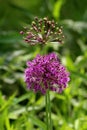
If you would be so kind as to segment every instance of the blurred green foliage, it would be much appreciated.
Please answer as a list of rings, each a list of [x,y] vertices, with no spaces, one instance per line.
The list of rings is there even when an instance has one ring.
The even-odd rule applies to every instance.
[[[0,130],[46,130],[45,119],[45,109],[44,96],[37,94],[28,91],[24,82],[24,69],[26,66],[26,61],[34,58],[37,53],[40,53],[40,47],[32,47],[23,42],[21,37],[19,33],[22,28],[27,25],[31,23],[31,22],[35,16],[43,17],[47,16],[51,19],[55,19],[59,24],[59,25],[63,25],[64,29],[63,29],[65,36],[65,44],[60,46],[54,44],[50,44],[45,47],[43,51],[50,52],[54,51],[59,53],[62,62],[67,68],[70,72],[71,80],[69,84],[67,89],[61,94],[51,93],[51,101],[53,126],[53,130],[87,130],[87,0],[80,1],[78,0],[35,0],[0,0],[0,59]]]

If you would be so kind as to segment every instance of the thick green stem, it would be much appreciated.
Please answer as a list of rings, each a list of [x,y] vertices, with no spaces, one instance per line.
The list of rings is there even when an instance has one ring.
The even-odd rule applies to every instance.
[[[50,96],[49,89],[46,94],[46,118],[47,130],[52,130],[52,126],[51,115],[51,109]]]

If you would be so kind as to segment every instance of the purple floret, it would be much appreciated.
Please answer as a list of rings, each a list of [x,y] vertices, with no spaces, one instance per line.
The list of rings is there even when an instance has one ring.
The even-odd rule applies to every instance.
[[[52,91],[54,91],[60,93],[67,87],[67,83],[68,83],[70,79],[69,77],[69,73],[66,69],[61,63],[58,57],[55,53],[50,53],[50,54],[43,56],[39,55],[38,54],[34,60],[30,61],[27,62],[27,68],[25,70],[25,81],[27,85],[28,89],[33,90],[36,92],[40,91],[41,93],[45,94],[48,89]]]

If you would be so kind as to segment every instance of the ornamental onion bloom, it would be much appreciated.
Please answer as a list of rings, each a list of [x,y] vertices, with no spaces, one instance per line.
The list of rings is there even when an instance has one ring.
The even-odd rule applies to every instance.
[[[50,53],[50,54],[42,56],[41,55],[37,55],[35,59],[31,61],[28,61],[27,64],[27,68],[25,70],[25,81],[29,90],[32,90],[36,92],[40,91],[41,93],[45,94],[48,89],[52,91],[54,91],[58,93],[60,93],[67,87],[67,83],[68,83],[70,79],[69,76],[69,72],[67,72],[66,68],[62,65],[59,59],[55,53]]]
[[[25,42],[26,42],[31,45],[42,44],[46,44],[50,42],[51,43],[62,43],[63,41],[64,36],[62,31],[62,27],[58,27],[57,22],[56,24],[54,20],[50,20],[46,17],[42,19],[40,19],[36,17],[32,23],[29,27],[25,27],[23,31],[20,31],[20,35],[21,33],[24,37]]]

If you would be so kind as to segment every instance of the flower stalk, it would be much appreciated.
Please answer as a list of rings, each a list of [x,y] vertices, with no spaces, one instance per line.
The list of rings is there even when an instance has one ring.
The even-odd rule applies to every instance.
[[[46,118],[47,130],[52,130],[52,125],[51,112],[51,105],[50,98],[50,94],[49,89],[46,93],[45,97],[46,107]]]

